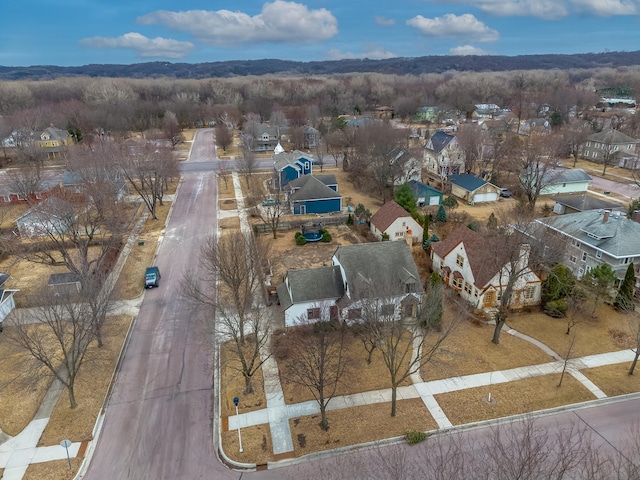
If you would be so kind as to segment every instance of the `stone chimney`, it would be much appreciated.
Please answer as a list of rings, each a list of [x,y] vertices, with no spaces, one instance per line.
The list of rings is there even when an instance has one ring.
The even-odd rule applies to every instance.
[[[610,210],[605,210],[603,216],[603,223],[607,223],[610,215]]]

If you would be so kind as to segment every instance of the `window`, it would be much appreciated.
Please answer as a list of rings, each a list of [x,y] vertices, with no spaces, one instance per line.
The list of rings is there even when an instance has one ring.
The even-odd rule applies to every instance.
[[[452,286],[457,289],[461,289],[463,285],[463,279],[461,278],[456,278],[455,275],[452,282]]]
[[[464,285],[464,290],[467,294],[471,295],[472,287],[470,283],[469,282],[465,282]]]
[[[593,268],[589,265],[586,265],[585,268],[586,273],[589,273],[592,269]]]
[[[396,231],[398,232],[395,232],[395,238],[404,236],[404,232],[400,231]]]
[[[501,300],[502,296],[502,291],[501,289],[496,292],[496,300],[499,301]]]
[[[572,263],[576,263],[577,261],[577,257],[574,255],[570,255],[569,259]]]
[[[588,140],[586,146],[589,147],[591,146],[591,142],[589,141]]]
[[[595,144],[595,148],[600,148],[600,144],[596,142]]]
[[[580,242],[575,239],[572,239],[572,245],[578,247],[576,248],[580,248],[581,246]]]
[[[386,316],[390,316],[394,314],[395,312],[395,305],[393,304],[383,304],[381,307],[380,311],[381,315]]]
[[[596,258],[601,259],[602,257],[602,251],[598,251],[600,250],[596,251]]]
[[[584,273],[584,270],[581,266],[578,271],[578,278],[581,278],[582,277]]]
[[[459,254],[457,254],[456,261],[456,265],[459,267],[463,267],[464,265],[464,258]]]
[[[625,258],[620,262],[625,265],[629,264],[630,260],[630,258],[628,257],[626,258]]]
[[[360,319],[362,315],[361,308],[353,308],[348,310],[348,319]]]
[[[321,318],[320,313],[320,308],[311,308],[307,310],[307,316],[309,320],[318,320]]]
[[[534,286],[530,286],[526,288],[524,292],[524,296],[525,300],[533,300],[535,297],[536,291],[536,287]]]
[[[589,150],[585,150],[585,156],[588,157],[589,155]]]
[[[584,263],[587,259],[587,252],[583,252],[582,256],[582,260]]]
[[[593,158],[597,158],[598,156],[598,152],[594,152],[593,154]]]

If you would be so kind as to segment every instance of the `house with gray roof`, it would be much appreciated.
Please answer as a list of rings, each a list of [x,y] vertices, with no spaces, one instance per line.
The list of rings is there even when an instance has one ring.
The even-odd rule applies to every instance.
[[[420,181],[422,174],[422,162],[417,159],[408,151],[401,147],[394,147],[387,155],[387,160],[390,168],[393,185],[399,186],[411,180]]]
[[[434,178],[441,180],[446,181],[450,175],[457,174],[464,169],[464,153],[461,148],[456,137],[444,132],[439,131],[433,134],[425,145],[423,152],[424,165],[427,174]]]
[[[540,189],[540,195],[553,195],[586,192],[592,179],[583,169],[550,168],[543,173],[540,180],[544,186]]]
[[[342,211],[342,197],[337,191],[337,183],[335,183],[335,176],[331,175],[336,189],[335,190],[318,178],[319,176],[306,175],[293,181],[289,184],[296,182],[293,193],[288,196],[289,204],[290,202],[292,214],[322,214],[336,212]],[[323,178],[328,181],[333,181],[329,178]]]
[[[582,158],[600,163],[604,162],[626,168],[637,168],[639,162],[636,147],[640,140],[635,139],[615,129],[608,129],[594,134],[587,138],[582,151]]]
[[[2,324],[5,319],[15,307],[15,301],[13,297],[15,293],[19,291],[18,289],[11,289],[5,288],[5,285],[11,277],[10,275],[4,273],[0,273],[0,333],[2,330]]]
[[[580,212],[590,210],[608,209],[612,211],[626,211],[626,209],[618,203],[610,202],[606,200],[588,195],[589,194],[580,194],[576,195],[563,195],[551,197],[551,200],[556,202],[553,208],[553,212],[557,214],[567,214]]]
[[[63,155],[65,154],[68,146],[73,144],[73,138],[67,131],[55,127],[52,125],[41,132],[40,131],[38,144],[46,153],[51,158]]]
[[[408,245],[404,242],[377,242],[343,246],[339,246],[333,256],[331,266],[300,270],[291,270],[287,272],[284,283],[277,287],[279,302],[284,311],[285,325],[290,326],[302,323],[338,319],[345,321],[356,321],[362,317],[362,308],[373,301],[380,306],[380,311],[395,318],[414,317],[418,314],[424,292],[418,270]]]
[[[526,120],[522,122],[518,129],[518,135],[529,136],[532,134],[545,135],[551,133],[551,124],[547,119],[543,118],[532,118]]]
[[[427,184],[414,180],[409,180],[408,184],[416,198],[416,206],[421,207],[439,205],[442,203],[443,193]]]
[[[304,153],[298,150],[291,152],[285,152],[274,154],[272,158],[274,163],[274,169],[276,177],[277,185],[281,190],[291,181],[303,176],[312,174],[313,168],[313,164],[317,163],[317,158],[313,155],[308,153]]]
[[[640,223],[627,218],[623,212],[604,210],[591,210],[581,212],[537,219],[536,223],[539,227],[533,234],[541,241],[548,235],[554,235],[563,239],[565,247],[565,258],[563,263],[579,278],[596,266],[607,264],[611,266],[620,281],[624,278],[629,263],[633,262],[636,270],[636,289],[640,286],[638,276],[640,269]]]

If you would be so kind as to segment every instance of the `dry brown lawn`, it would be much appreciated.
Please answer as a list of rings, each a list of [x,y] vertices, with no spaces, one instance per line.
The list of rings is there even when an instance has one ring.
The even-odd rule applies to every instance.
[[[102,406],[127,332],[132,320],[129,316],[109,317],[104,328],[104,344],[103,348],[98,348],[96,342],[92,343],[87,352],[85,360],[78,374],[75,387],[76,399],[78,405],[76,409],[70,409],[67,391],[63,391],[53,411],[49,421],[39,441],[38,446],[58,445],[61,439],[68,439],[74,442],[92,440],[92,433],[97,417]]]
[[[348,335],[347,342],[347,368],[337,388],[335,396],[349,395],[356,393],[390,388],[390,376],[380,352],[376,350],[373,354],[371,364],[366,364],[367,354],[360,340]],[[292,404],[315,399],[307,387],[289,381],[286,376],[287,364],[296,361],[295,355],[291,355],[284,360],[278,358],[278,363],[285,402]],[[401,385],[411,385],[411,381],[408,377]],[[407,366],[410,358],[408,354],[406,361]],[[285,341],[286,337],[282,335],[281,340]],[[291,332],[287,332],[288,336],[292,337]],[[401,346],[398,351],[404,351]],[[285,345],[284,350],[287,350]]]
[[[571,358],[613,351],[628,348],[626,345],[618,343],[620,336],[629,333],[628,317],[617,312],[614,308],[601,303],[596,310],[596,319],[591,319],[588,313],[572,330],[576,335],[576,340],[571,350]],[[567,325],[565,319],[552,318],[540,312],[527,314],[515,315],[508,319],[507,324],[514,329],[531,336],[543,342],[561,356],[566,355],[571,335],[566,335]],[[591,304],[587,310],[591,311]]]
[[[226,175],[227,179],[226,185],[224,179],[219,176],[217,180],[218,188],[218,195],[220,200],[226,199],[228,198],[235,199],[235,191],[234,187],[233,180],[230,174]]]
[[[219,201],[219,206],[220,210],[235,210],[239,207],[237,207],[237,203],[235,199],[228,198]]]
[[[0,357],[2,361],[2,367],[0,371],[0,429],[9,435],[14,436],[21,432],[33,418],[39,407],[41,402],[53,379],[46,368],[42,367],[33,368],[34,360],[27,351],[12,344],[9,340],[13,327],[5,324],[4,332],[0,335]]]
[[[239,397],[240,401],[238,408],[239,413],[246,413],[252,411],[259,410],[267,407],[262,370],[258,368],[252,379],[253,394],[244,394],[245,386],[245,381],[242,373],[240,361],[238,355],[234,351],[234,345],[230,342],[220,345],[220,368],[221,390],[221,409],[220,416],[225,417],[235,414],[235,406],[233,402],[233,397]]]
[[[23,478],[23,480],[72,480],[78,472],[82,462],[82,458],[70,458],[71,468],[70,470],[69,468],[67,459],[34,464],[29,465]]]
[[[223,235],[225,233],[224,230],[240,230],[240,218],[236,216],[230,217],[219,220],[218,225],[223,231]]]
[[[608,396],[615,396],[633,393],[640,392],[640,367],[637,366],[634,375],[629,375],[628,372],[632,362],[624,363],[587,369],[580,370],[582,373],[593,382]]]
[[[348,172],[344,172],[341,167],[324,167],[322,174],[335,174],[338,184],[338,189],[343,198],[343,206],[351,205],[353,209],[360,203],[361,203],[374,214],[382,205],[382,200],[374,196],[362,191],[356,189],[348,179]],[[319,169],[316,169],[315,173],[320,174]]]
[[[223,450],[228,457],[235,461],[249,463],[255,463],[259,465],[275,460],[271,438],[269,424],[262,424],[241,429],[243,453],[239,453],[238,433],[236,429],[227,431],[221,433]]]
[[[0,207],[0,229],[5,230],[5,229],[12,230],[16,229],[18,225],[14,222],[18,218],[23,214],[29,209],[29,205],[28,206],[26,203],[22,204],[3,206]]]
[[[410,399],[397,401],[397,413],[395,417],[390,417],[391,403],[386,403],[369,405],[331,411],[327,413],[329,424],[329,430],[325,432],[319,426],[320,414],[296,418],[289,420],[293,439],[295,456],[300,456],[317,451],[336,448],[403,435],[410,430],[417,430],[424,431],[436,429],[437,425],[431,416],[421,399]]]
[[[561,374],[553,374],[510,382],[435,395],[435,398],[453,425],[458,425],[531,412],[595,399],[593,395],[579,382],[569,374],[565,374],[561,388],[557,387]],[[489,393],[491,393],[491,402],[489,402]]]
[[[503,331],[500,338],[500,346],[491,342],[494,329],[492,325],[476,325],[464,320],[444,342],[441,349],[431,361],[420,370],[424,381],[438,380],[445,378],[502,370],[550,362],[554,359],[532,344],[510,335]]]

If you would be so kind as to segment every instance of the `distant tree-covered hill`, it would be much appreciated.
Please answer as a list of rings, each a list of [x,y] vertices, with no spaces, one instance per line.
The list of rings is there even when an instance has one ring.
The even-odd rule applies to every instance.
[[[155,77],[192,78],[225,77],[274,74],[297,75],[323,75],[347,73],[372,73],[407,74],[440,73],[453,70],[458,71],[499,71],[545,69],[588,69],[602,67],[614,67],[640,65],[640,51],[632,52],[613,52],[563,55],[555,54],[508,56],[430,56],[410,58],[396,58],[379,60],[357,59],[329,61],[300,62],[272,59],[213,62],[192,64],[186,63],[151,62],[126,65],[118,64],[94,64],[70,67],[48,66],[12,67],[0,66],[0,80],[39,80],[70,76],[145,78]]]

